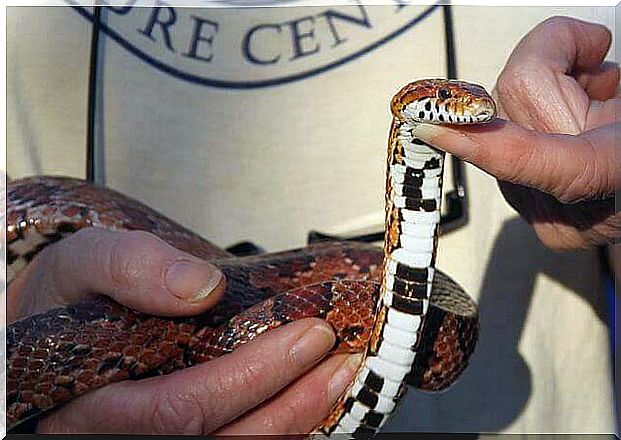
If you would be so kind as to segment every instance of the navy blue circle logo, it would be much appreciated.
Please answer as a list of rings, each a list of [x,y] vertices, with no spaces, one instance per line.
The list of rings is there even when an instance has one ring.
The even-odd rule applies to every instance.
[[[106,35],[138,58],[163,72],[186,81],[218,88],[249,89],[280,85],[311,77],[341,66],[365,55],[401,35],[429,16],[439,5],[424,6],[404,5],[400,0],[394,0],[394,5],[368,6],[358,4],[323,7],[247,8],[177,8],[169,6],[146,8],[130,6],[106,6],[99,27]],[[79,14],[90,21],[94,20],[92,8],[79,6],[71,0],[67,0]]]

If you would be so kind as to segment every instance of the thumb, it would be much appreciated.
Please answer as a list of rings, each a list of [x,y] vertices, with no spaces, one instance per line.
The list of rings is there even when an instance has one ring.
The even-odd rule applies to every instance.
[[[172,247],[158,237],[142,231],[110,231],[98,228],[86,228],[45,248],[18,275],[10,287],[9,316],[14,319],[42,312],[58,306],[77,302],[96,293],[108,295],[118,302],[141,312],[165,316],[181,316],[194,315],[210,308],[220,299],[226,284],[223,274],[218,268]]]
[[[498,179],[537,189],[552,195],[565,204],[591,199],[601,199],[614,195],[615,189],[621,186],[621,170],[615,159],[615,136],[621,134],[621,123],[608,124],[578,135],[548,134],[525,129],[509,121],[498,119],[488,125],[452,127],[436,125],[420,124],[411,131],[413,135],[437,148],[448,152],[480,168]]]

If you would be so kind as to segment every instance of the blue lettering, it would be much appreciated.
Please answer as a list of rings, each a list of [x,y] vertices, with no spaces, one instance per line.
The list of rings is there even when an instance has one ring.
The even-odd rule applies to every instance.
[[[218,31],[219,27],[218,23],[192,15],[192,19],[194,20],[194,27],[191,41],[189,51],[183,55],[187,57],[208,62],[210,62],[213,58],[213,52],[211,51],[214,38]],[[200,41],[208,44],[210,52],[208,56],[202,56],[198,54],[198,49]],[[209,34],[205,36],[202,32],[204,25],[208,25],[209,29]]]
[[[280,55],[276,55],[269,59],[261,58],[255,55],[251,49],[251,45],[254,40],[255,34],[260,31],[273,30],[280,34],[281,30],[281,25],[275,24],[264,24],[252,27],[245,35],[243,40],[242,47],[244,57],[249,61],[255,64],[263,65],[276,64],[280,59]]]
[[[361,13],[361,17],[357,17],[345,14],[332,9],[329,9],[318,15],[319,17],[323,16],[326,20],[328,24],[334,40],[333,48],[348,40],[339,35],[335,22],[337,20],[348,22],[370,29],[372,28],[372,26],[364,6],[362,5],[357,5]]]
[[[294,56],[289,60],[292,60],[317,53],[321,47],[319,45],[315,40],[314,26],[315,20],[313,16],[308,16],[287,23],[291,28],[293,42]],[[303,48],[303,41],[309,39],[316,42],[312,47]],[[304,31],[299,26],[304,23],[308,23],[311,26]]]
[[[151,10],[153,11],[145,29],[138,31],[153,41],[158,41],[151,35],[156,24],[161,27],[161,31],[164,37],[165,44],[170,51],[175,52],[175,51],[172,45],[170,34],[168,28],[176,22],[176,13],[174,9],[170,7],[158,7]],[[164,20],[159,20],[160,14],[168,10],[168,18]]]

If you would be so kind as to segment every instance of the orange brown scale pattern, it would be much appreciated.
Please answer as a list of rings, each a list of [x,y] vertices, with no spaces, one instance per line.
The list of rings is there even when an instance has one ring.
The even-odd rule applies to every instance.
[[[173,245],[210,260],[222,269],[227,278],[227,288],[222,300],[206,313],[190,318],[161,318],[135,312],[104,297],[95,297],[12,323],[7,326],[7,417],[8,429],[86,393],[110,383],[168,373],[214,358],[228,352],[270,329],[304,317],[319,317],[331,322],[339,338],[335,352],[362,352],[369,342],[371,325],[374,319],[383,259],[383,250],[373,245],[350,243],[328,243],[286,252],[255,257],[227,258],[227,254],[190,232],[136,201],[111,191],[78,180],[40,177],[8,183],[8,239],[17,242],[25,228],[37,227],[39,231],[51,231],[67,220],[80,227],[94,225],[114,229],[155,228],[153,232]],[[476,311],[472,302],[453,281],[437,271],[436,279],[445,283],[434,289],[429,312],[440,316],[428,326],[425,356],[420,356],[411,376],[419,379],[419,386],[430,388],[446,385],[445,374],[452,377],[463,368],[471,353],[477,330]],[[331,417],[343,410],[336,406]],[[33,219],[24,227],[20,222]],[[214,255],[226,257],[213,260]]]
[[[448,111],[455,114],[462,114],[464,109],[477,100],[482,100],[489,101],[489,95],[483,87],[467,82],[442,79],[429,79],[413,82],[403,87],[393,98],[391,102],[391,111],[395,118],[401,118],[402,112],[406,106],[415,101],[420,99],[437,97],[440,90],[445,89],[450,92],[451,98],[446,101]]]
[[[374,309],[377,298],[378,284],[370,282],[341,280],[297,288],[264,301],[234,317],[226,324],[214,330],[203,329],[199,334],[200,342],[193,350],[194,354],[187,359],[189,364],[204,362],[231,351],[254,338],[261,333],[299,319],[314,317],[322,318],[332,325],[337,336],[334,352],[363,352],[368,340],[374,317]]]
[[[53,241],[60,238],[59,232],[70,233],[82,228],[91,226],[117,230],[142,230],[151,232],[177,248],[206,259],[221,258],[231,255],[210,243],[199,236],[143,204],[113,190],[96,186],[80,180],[62,177],[37,176],[10,182],[7,191],[7,246],[22,237],[31,230],[48,237]]]
[[[7,330],[8,361],[7,380],[7,420],[10,424],[16,420],[48,409],[108,383],[142,376],[147,372],[175,358],[181,358],[185,349],[199,342],[193,335],[196,326],[139,314],[103,298],[96,298],[78,304],[47,312],[32,319],[22,320],[10,325]]]
[[[398,224],[397,211],[394,209],[391,196],[392,192],[392,184],[391,179],[387,177],[386,179],[385,202],[386,218],[386,222],[384,246],[384,251],[385,255],[389,255],[398,247],[400,232]],[[398,124],[397,120],[393,117],[388,145],[386,169],[389,170],[392,163],[394,150],[401,147],[397,139],[397,132]]]

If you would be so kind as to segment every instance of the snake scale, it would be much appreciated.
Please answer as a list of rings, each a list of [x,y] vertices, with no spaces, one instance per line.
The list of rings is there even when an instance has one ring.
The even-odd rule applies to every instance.
[[[11,323],[7,329],[7,420],[9,429],[92,390],[113,382],[164,374],[224,355],[265,331],[304,317],[320,317],[331,323],[338,337],[333,352],[365,352],[354,381],[316,431],[317,435],[375,433],[389,417],[409,386],[428,391],[443,390],[456,380],[466,366],[476,344],[478,329],[477,307],[457,283],[435,268],[444,154],[414,136],[412,130],[419,123],[448,124],[479,124],[491,121],[497,113],[492,98],[478,85],[455,80],[429,79],[409,83],[396,94],[391,103],[393,118],[388,146],[386,182],[386,230],[383,250],[370,244],[328,243],[270,255],[236,258],[146,206],[115,191],[70,178],[41,176],[12,181],[8,187],[7,216],[7,257],[9,282],[45,247],[84,227],[149,231],[177,248],[215,263],[227,276],[227,290],[222,300],[209,312],[190,318],[164,318],[137,313],[101,295]]]

